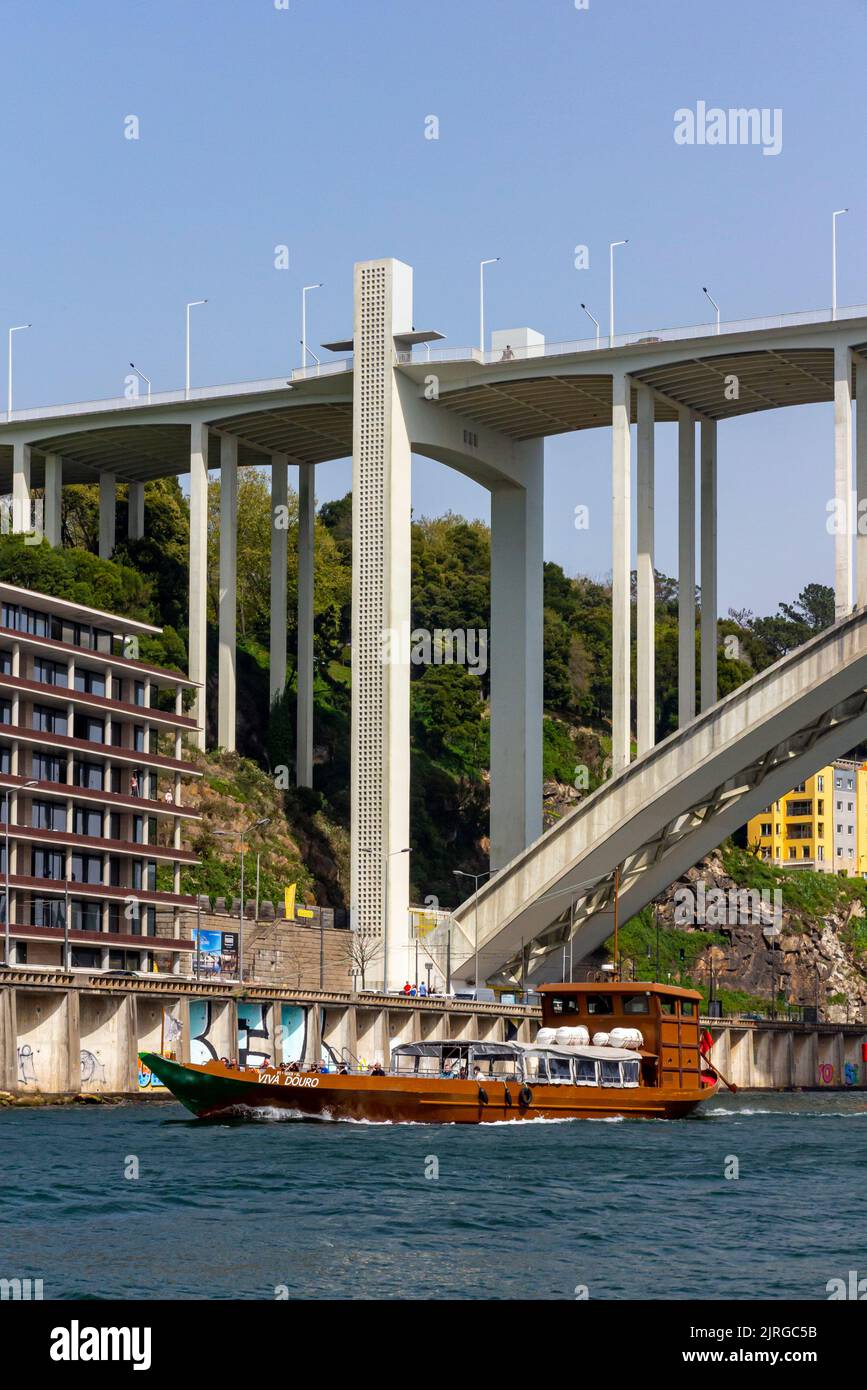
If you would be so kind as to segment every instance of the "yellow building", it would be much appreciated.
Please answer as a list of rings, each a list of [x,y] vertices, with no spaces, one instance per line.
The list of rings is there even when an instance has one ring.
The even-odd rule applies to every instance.
[[[836,766],[826,766],[747,823],[747,844],[756,848],[763,859],[780,866],[809,868],[821,872],[836,872],[834,848],[835,824],[844,825],[844,821],[835,822],[835,791],[839,791],[839,800],[846,801],[845,789],[835,789]],[[867,833],[865,833],[865,854],[867,854]]]

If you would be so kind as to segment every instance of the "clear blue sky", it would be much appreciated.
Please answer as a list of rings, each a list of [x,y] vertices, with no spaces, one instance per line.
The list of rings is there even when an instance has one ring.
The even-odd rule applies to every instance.
[[[208,296],[195,321],[194,381],[201,384],[278,375],[298,362],[300,285],[323,279],[327,287],[311,297],[311,343],[350,333],[352,262],[392,254],[416,267],[416,324],[439,327],[456,346],[476,338],[478,260],[503,257],[489,273],[488,326],[532,325],[554,342],[585,334],[582,299],[606,321],[608,241],[629,237],[619,261],[618,326],[624,331],[702,321],[707,283],[729,318],[826,306],[830,298],[830,214],[849,205],[840,225],[840,303],[867,302],[867,206],[862,111],[867,25],[863,0],[730,0],[723,6],[688,0],[591,0],[588,12],[565,0],[293,0],[285,12],[269,0],[39,0],[4,0],[0,18],[3,215],[0,237],[0,326],[33,321],[16,346],[16,405],[24,406],[118,394],[131,357],[162,390],[181,385],[183,304]],[[765,414],[720,428],[720,604],[770,610],[810,580],[831,580],[832,544],[824,529],[833,471],[831,406]],[[610,568],[609,436],[598,430],[549,443],[546,554],[570,570],[602,575]],[[775,158],[754,147],[680,147],[673,140],[673,111],[703,99],[710,105],[783,108],[783,151]],[[416,463],[413,504],[423,514],[455,509],[487,517],[486,494],[431,462]],[[661,426],[658,449],[658,565],[674,572],[673,431]],[[318,496],[340,495],[349,484],[347,463],[319,469]],[[591,530],[576,533],[570,519],[578,502],[591,506]],[[290,270],[274,270],[273,247],[290,246]],[[590,245],[590,270],[574,269],[573,247]],[[124,117],[140,118],[140,140],[124,139]],[[440,118],[440,140],[423,139],[427,115]]]

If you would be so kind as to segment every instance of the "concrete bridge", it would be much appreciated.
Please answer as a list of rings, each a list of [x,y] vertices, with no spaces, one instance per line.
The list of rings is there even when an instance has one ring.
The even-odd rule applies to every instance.
[[[473,947],[455,967],[457,977],[474,978],[476,941],[485,965],[484,976],[559,978],[560,948],[574,933],[580,957],[598,948],[611,934],[615,868],[620,868],[620,920],[627,921],[744,822],[823,766],[867,738],[867,610],[859,609],[749,681],[638,758],[589,797],[479,890],[455,915],[465,939],[472,937]]]
[[[678,783],[671,802],[681,816],[704,804],[708,841],[727,832],[710,783],[687,788],[674,744],[646,763],[655,738],[654,578],[654,435],[656,422],[676,422],[679,441],[679,737],[695,719],[695,584],[701,582],[700,709],[706,716],[717,701],[717,503],[719,426],[737,415],[821,401],[835,404],[829,487],[841,521],[834,539],[836,610],[840,620],[867,603],[867,534],[856,536],[855,518],[867,496],[867,307],[555,344],[521,328],[497,334],[494,348],[442,348],[437,330],[415,329],[411,268],[386,259],[356,266],[352,334],[330,348],[353,356],[269,381],[8,413],[0,428],[0,486],[12,491],[15,529],[29,530],[32,489],[43,489],[45,534],[58,545],[63,482],[99,482],[101,555],[110,555],[115,542],[117,485],[127,485],[130,534],[140,536],[146,526],[144,483],[153,478],[188,473],[190,502],[189,676],[203,687],[206,679],[207,488],[209,469],[221,472],[218,745],[234,748],[236,697],[237,468],[269,466],[272,480],[271,694],[286,686],[286,500],[290,462],[300,470],[297,781],[312,783],[314,469],[332,459],[353,457],[352,908],[356,927],[384,935],[383,971],[387,984],[404,980],[413,946],[409,934],[409,659],[382,660],[382,634],[408,632],[410,621],[411,456],[428,455],[474,479],[491,493],[491,865],[513,892],[497,946],[504,967],[515,951],[520,896],[516,860],[528,867],[526,926],[551,927],[535,915],[538,894],[524,854],[541,833],[544,438],[566,432],[610,427],[612,440],[613,766],[622,775],[630,762],[631,718],[632,422],[637,423],[637,773],[612,794],[627,805],[646,773],[658,823],[639,832],[641,844],[666,831],[662,778],[669,773]],[[741,734],[732,731],[727,705],[719,716],[731,746],[716,787],[754,766],[756,749],[740,704]],[[644,885],[659,884],[681,858],[663,853]],[[579,845],[571,827],[552,841],[574,857]],[[595,816],[616,802],[602,798],[582,817],[586,832]],[[696,727],[694,749],[712,736],[713,721]],[[204,709],[199,695],[197,741],[206,741]],[[853,476],[853,400],[857,401],[856,465]],[[682,844],[691,854],[701,841],[694,832]],[[784,699],[778,681],[767,708]],[[698,514],[701,543],[697,564],[695,533]]]

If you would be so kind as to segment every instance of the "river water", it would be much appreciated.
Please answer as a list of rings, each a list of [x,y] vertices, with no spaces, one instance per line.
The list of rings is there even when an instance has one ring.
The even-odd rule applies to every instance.
[[[393,1126],[283,1122],[200,1124],[175,1103],[0,1110],[0,1278],[42,1278],[45,1298],[535,1298],[732,1298],[825,1299],[827,1280],[867,1274],[867,1095],[833,1094],[741,1094],[716,1096],[699,1114],[683,1121],[522,1122],[479,1127]]]

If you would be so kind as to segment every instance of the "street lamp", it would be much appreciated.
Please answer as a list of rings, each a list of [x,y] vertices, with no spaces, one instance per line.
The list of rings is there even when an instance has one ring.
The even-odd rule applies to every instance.
[[[834,211],[832,215],[832,318],[836,318],[837,308],[837,217],[849,212],[849,208]]]
[[[7,388],[7,421],[11,420],[13,408],[13,334],[31,327],[33,325],[27,324],[10,327],[8,331],[8,365]]]
[[[613,346],[615,331],[615,292],[614,269],[614,251],[616,247],[628,244],[628,239],[610,243],[609,250],[609,346]]]
[[[485,268],[489,265],[498,263],[501,257],[485,259],[480,262],[480,348],[483,357],[485,350],[485,314],[484,291],[485,281],[484,276]]]
[[[270,817],[262,817],[251,823],[243,833],[241,847],[240,884],[239,929],[239,983],[243,984],[243,936],[245,913],[245,900],[244,896],[245,882],[245,870],[246,836],[256,829],[261,828],[270,823]]]
[[[387,994],[388,986],[388,865],[390,858],[403,854],[412,854],[412,849],[408,847],[382,855],[383,879],[383,971],[384,975],[383,992]],[[367,856],[376,857],[376,852],[372,849],[364,848],[360,851]]]
[[[307,346],[307,297],[308,293],[316,289],[324,287],[322,283],[319,283],[303,287],[302,292],[302,369],[306,368],[307,364],[307,359],[309,350]],[[313,352],[309,354],[314,357],[317,365],[320,365],[319,360]]]
[[[148,390],[148,401],[151,401],[152,391],[152,387],[150,379],[145,376],[135,365],[133,362],[130,362],[130,366],[137,376],[146,383]]]
[[[491,874],[494,870],[489,870],[479,874],[457,870],[453,870],[453,874],[458,877],[472,878],[474,882],[474,893],[475,897],[474,908],[474,943],[475,965],[475,990],[478,997],[479,981],[479,957],[478,934],[478,904],[477,899],[478,885],[481,880]]]
[[[10,853],[9,836],[10,814],[10,792],[13,788],[7,785],[5,790],[4,803],[5,825],[5,888],[4,911],[5,924],[4,941],[4,962],[7,969],[11,967],[10,918]],[[21,790],[38,787],[38,781],[31,780],[22,785]]]
[[[185,330],[185,398],[189,398],[190,386],[190,312],[191,308],[206,304],[209,301],[206,299],[189,302],[186,306],[185,317],[186,332]]]
[[[716,312],[716,331],[718,335],[721,329],[720,320],[720,307],[713,297],[710,294],[707,287],[703,287],[703,292],[714,308]]]
[[[600,323],[591,312],[590,312],[585,303],[582,302],[580,307],[591,320],[594,323],[596,332],[596,348],[598,349],[600,345]]]

